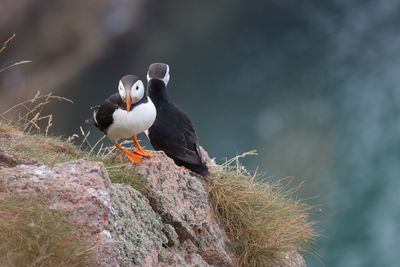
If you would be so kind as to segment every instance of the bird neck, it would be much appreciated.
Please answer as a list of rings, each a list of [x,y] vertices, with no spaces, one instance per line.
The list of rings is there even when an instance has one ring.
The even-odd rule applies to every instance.
[[[171,101],[170,100],[169,95],[168,97],[166,86],[163,81],[154,79],[152,80],[150,80],[148,89],[149,96],[154,103],[155,104],[161,104],[167,102]]]

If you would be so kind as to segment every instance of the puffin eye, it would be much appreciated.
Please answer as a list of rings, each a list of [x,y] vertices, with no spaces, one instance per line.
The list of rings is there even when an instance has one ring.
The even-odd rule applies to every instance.
[[[136,90],[139,90],[139,86],[136,86]]]

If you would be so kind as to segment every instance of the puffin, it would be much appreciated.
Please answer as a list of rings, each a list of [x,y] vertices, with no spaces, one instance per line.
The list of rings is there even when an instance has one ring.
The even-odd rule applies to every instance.
[[[148,88],[149,97],[153,102],[156,108],[157,112],[156,120],[146,133],[151,143],[155,150],[162,150],[178,165],[202,176],[209,176],[208,168],[202,157],[199,147],[199,143],[197,135],[192,123],[186,114],[182,110],[182,109],[172,102],[167,91],[167,85],[170,79],[169,66],[163,63],[154,63],[149,66],[147,74]]]
[[[100,105],[92,107],[93,113],[92,118],[85,122],[91,123],[105,134],[123,154],[125,154],[132,163],[137,163],[143,160],[143,157],[153,157],[154,155],[149,151],[142,148],[136,136],[150,128],[156,118],[156,109],[153,103],[149,97],[142,81],[136,75],[126,75],[120,79],[118,86],[118,92],[110,96]],[[136,148],[132,152],[124,148],[118,143],[118,139],[132,138]]]

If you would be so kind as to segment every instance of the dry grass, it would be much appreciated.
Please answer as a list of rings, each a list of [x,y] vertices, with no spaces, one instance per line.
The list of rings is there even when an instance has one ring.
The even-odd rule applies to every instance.
[[[226,165],[213,171],[208,188],[210,199],[215,210],[221,217],[225,228],[232,242],[235,251],[238,256],[241,266],[287,266],[288,264],[285,253],[292,251],[311,252],[312,245],[316,235],[310,217],[311,208],[298,201],[290,199],[291,193],[285,193],[280,185],[276,184],[256,183],[254,176],[249,175],[241,165],[237,163],[234,167]]]
[[[67,161],[80,159],[103,162],[112,182],[128,184],[141,192],[145,192],[145,186],[133,165],[130,163],[112,147],[105,146],[99,143],[94,146],[89,146],[88,151],[81,150],[85,143],[88,144],[87,137],[89,133],[83,133],[82,136],[76,135],[77,139],[81,140],[80,144],[76,145],[72,143],[71,138],[70,141],[55,137],[51,137],[40,134],[25,134],[19,131],[20,127],[12,125],[7,121],[0,119],[0,143],[1,149],[6,150],[16,158],[23,162],[50,165]],[[98,151],[95,146],[99,147]]]
[[[51,165],[71,160],[82,159],[94,161],[102,161],[109,173],[111,182],[128,184],[141,192],[145,192],[145,188],[140,178],[135,169],[128,161],[117,152],[114,146],[111,147],[104,145],[104,137],[98,140],[92,145],[89,140],[90,135],[90,131],[85,131],[81,126],[80,133],[73,135],[66,139],[49,136],[48,132],[52,125],[53,121],[52,114],[43,114],[43,110],[47,104],[54,100],[59,101],[73,102],[71,100],[57,96],[53,96],[51,93],[44,95],[38,92],[33,98],[22,102],[14,106],[0,114],[0,142],[2,149],[6,150],[16,158],[24,162],[30,162],[42,164]],[[24,109],[15,121],[4,118],[7,114],[21,107]],[[131,141],[126,142],[129,146]]]
[[[93,258],[93,241],[83,236],[78,227],[62,218],[66,215],[59,211],[48,209],[43,201],[36,199],[18,197],[20,198],[11,198],[0,201],[0,266],[87,266]]]
[[[2,68],[0,68],[0,73],[9,69],[16,66],[29,63],[32,62],[29,60],[26,60],[22,61],[16,62],[10,65],[6,66]],[[16,35],[14,33],[12,36],[5,41],[0,49],[0,53],[1,53],[6,50],[8,45],[13,41]]]
[[[2,120],[27,134],[40,134],[44,133],[45,136],[48,136],[49,129],[53,126],[53,114],[43,114],[43,110],[47,104],[54,100],[66,102],[73,103],[72,100],[62,97],[58,96],[54,96],[51,92],[44,95],[38,90],[34,97],[13,106],[7,110],[0,114],[0,118],[2,118]],[[9,120],[6,118],[7,114],[17,111],[19,114],[17,119]]]
[[[8,151],[10,153],[16,158],[27,163],[36,163],[49,165],[85,157],[85,154],[72,144],[65,141],[59,138],[53,137],[46,137],[39,134],[31,135],[23,134],[8,124],[0,121],[0,136],[1,148]]]
[[[39,91],[33,98],[22,102],[1,113],[0,116],[0,132],[4,132],[0,137],[2,148],[9,151],[17,158],[25,162],[32,162],[49,165],[74,159],[84,156],[82,152],[71,143],[56,137],[49,137],[48,132],[52,125],[53,118],[52,114],[43,114],[43,108],[53,100],[72,102],[68,99],[62,97],[54,96],[50,93],[43,96]],[[19,113],[17,120],[11,120],[6,118],[7,114],[17,110]]]

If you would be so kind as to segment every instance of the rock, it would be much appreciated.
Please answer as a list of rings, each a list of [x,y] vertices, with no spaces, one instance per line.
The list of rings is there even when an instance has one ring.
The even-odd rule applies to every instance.
[[[70,221],[78,224],[91,237],[97,240],[97,266],[233,266],[234,258],[228,247],[229,241],[209,206],[207,193],[199,179],[180,169],[161,152],[156,152],[156,157],[144,161],[137,167],[149,187],[149,196],[145,196],[130,186],[123,184],[112,184],[102,163],[79,160],[57,164],[53,166],[39,165],[20,165],[0,169],[0,200],[11,194],[16,194],[46,197],[50,208],[68,212]]]
[[[80,225],[80,227],[86,231],[87,235],[97,240],[97,254],[96,258],[98,266],[118,266],[117,255],[114,242],[109,230],[111,203],[110,193],[111,184],[106,171],[102,163],[79,160],[58,164],[52,167],[44,165],[21,165],[11,168],[7,168],[0,170],[0,187],[2,190],[0,193],[0,199],[3,199],[10,194],[16,195],[16,194],[45,197],[48,198],[49,208],[68,212],[71,221]]]
[[[155,157],[146,159],[134,166],[146,186],[146,193],[142,194],[129,185],[111,183],[103,163],[79,160],[56,164],[53,166],[30,164],[15,158],[6,151],[0,150],[0,201],[10,195],[24,195],[46,197],[50,208],[67,212],[70,221],[79,225],[89,237],[96,239],[96,262],[93,266],[204,266],[236,266],[236,258],[230,250],[230,242],[222,226],[210,205],[203,178],[192,175],[189,171],[180,169],[162,152],[154,152]],[[287,266],[305,266],[304,259],[296,252],[289,252],[287,256]],[[212,162],[205,153],[207,162]]]
[[[112,189],[112,220],[111,227],[118,243],[118,261],[123,266],[131,266],[131,264],[138,266],[155,266],[158,260],[158,256],[163,244],[168,242],[167,238],[163,233],[163,225],[158,215],[153,211],[146,198],[132,187],[120,184],[115,184]]]
[[[281,267],[305,267],[306,265],[306,263],[303,257],[296,251],[292,251],[285,254],[285,257],[287,261],[287,265]]]
[[[6,167],[14,167],[21,163],[21,162],[16,159],[11,155],[8,152],[4,151],[0,148],[0,169]]]
[[[155,157],[143,161],[137,165],[138,172],[143,178],[148,188],[148,196],[151,205],[156,212],[161,216],[163,223],[172,226],[178,236],[178,243],[173,240],[169,243],[182,250],[188,245],[193,249],[193,253],[197,253],[204,261],[211,265],[220,266],[233,266],[235,258],[229,249],[229,241],[223,229],[209,204],[208,198],[208,194],[199,177],[192,176],[187,170],[182,170],[175,165],[173,161],[162,152],[154,152]]]
[[[284,263],[276,261],[272,261],[271,264],[271,266],[278,267],[306,267],[306,263],[303,257],[296,251],[291,251],[284,253],[283,258],[284,256]]]
[[[190,251],[185,247],[178,248],[173,242],[178,242],[178,236],[173,227],[163,223],[161,218],[151,207],[148,200],[140,193],[128,185],[114,184],[112,190],[112,201],[113,205],[111,231],[115,236],[118,246],[118,262],[122,266],[207,266],[207,263],[199,256]]]
[[[1,146],[0,147],[0,169],[5,168],[14,167],[25,162],[19,159],[17,159],[5,149],[5,145]],[[15,139],[20,137],[22,135],[18,132],[14,131],[15,132],[10,132],[2,131],[2,129],[0,129],[0,144],[7,142],[11,142],[11,140],[15,140]]]

